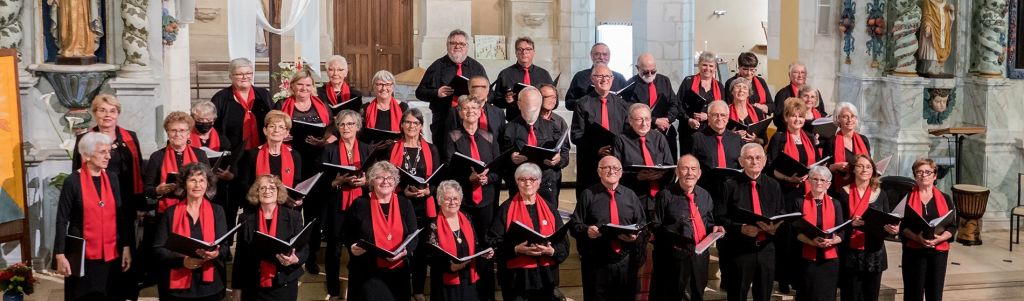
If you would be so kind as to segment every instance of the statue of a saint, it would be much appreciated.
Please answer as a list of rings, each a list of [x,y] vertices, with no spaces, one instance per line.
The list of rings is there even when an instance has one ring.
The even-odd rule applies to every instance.
[[[99,13],[97,0],[46,0],[50,6],[55,27],[53,31],[59,50],[59,56],[65,58],[78,58],[93,57],[98,45],[98,39],[103,36],[103,31]]]
[[[921,6],[922,16],[921,23],[918,55],[918,59],[925,62],[924,67],[925,73],[933,75],[938,75],[943,73],[944,65],[952,49],[952,30],[955,18],[955,8],[945,0],[922,0]]]

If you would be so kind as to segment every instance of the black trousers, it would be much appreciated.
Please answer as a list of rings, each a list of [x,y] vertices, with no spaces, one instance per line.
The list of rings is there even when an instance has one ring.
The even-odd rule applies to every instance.
[[[502,289],[503,300],[512,301],[554,301],[554,294],[555,286],[549,286],[536,290],[520,291],[509,289]]]
[[[243,289],[241,299],[248,301],[266,301],[289,300],[297,300],[298,286],[297,280],[279,286],[267,288],[257,288]]]
[[[421,251],[412,253],[410,262],[412,285],[412,294],[424,294],[428,265],[428,252]],[[418,228],[423,229],[429,229],[429,223],[432,221],[425,217],[417,217]],[[418,235],[418,245],[426,247],[429,241],[430,235]]]
[[[581,259],[581,269],[583,285],[584,300],[599,300],[618,301],[635,300],[638,282],[638,274],[639,265],[635,264],[630,254],[617,259],[615,259],[605,262],[594,260]]]
[[[308,244],[309,248],[308,249],[309,253],[305,265],[314,265],[319,264],[317,255],[321,248],[322,239],[327,231],[324,230],[324,220],[323,216],[324,207],[322,203],[325,200],[317,200],[307,199],[302,206],[302,213],[304,222],[308,223],[316,219],[316,225],[313,225],[311,229],[320,230],[310,234]]]
[[[867,272],[854,270],[849,268],[841,267],[839,284],[840,290],[840,301],[877,301],[879,297],[882,272]]]
[[[690,252],[668,247],[656,246],[652,252],[652,265],[651,284],[649,294],[649,300],[681,301],[692,295],[690,285],[696,281],[693,279],[695,272],[691,272],[695,261]],[[703,288],[699,291],[703,294]],[[706,279],[706,271],[704,274]]]
[[[748,290],[752,289],[751,294],[754,301],[766,301],[770,300],[775,272],[775,249],[772,241],[755,249],[743,248],[746,250],[733,250],[722,256],[721,262],[723,282],[726,286],[727,300],[734,301],[742,301],[747,300]]]
[[[341,292],[340,275],[342,263],[342,256],[347,256],[348,252],[342,252],[343,247],[341,233],[341,227],[345,213],[339,211],[338,206],[323,206],[327,208],[323,212],[324,229],[326,233],[325,266],[325,285],[328,294],[332,296],[341,296]]]
[[[902,258],[902,274],[904,282],[904,300],[909,301],[921,300],[938,301],[942,300],[943,289],[948,257],[948,252],[939,251],[932,249],[917,249],[904,246]]]
[[[117,281],[120,277],[121,273],[121,258],[119,257],[107,262],[100,260],[85,260],[84,268],[86,272],[85,277],[70,276],[65,278],[64,287],[64,300],[124,300],[125,298],[119,295],[124,294],[124,284]],[[130,286],[135,287],[134,282]]]
[[[410,270],[406,267],[400,267],[395,269],[372,271],[366,271],[362,273],[371,273],[374,275],[350,275],[350,286],[347,300],[356,301],[404,301],[409,300],[411,296],[410,281]]]
[[[478,237],[482,237],[488,232],[496,214],[499,206],[495,203],[480,207],[475,207],[464,203],[461,209],[471,220],[474,232]],[[483,301],[495,300],[495,292],[496,284],[494,259],[488,260],[481,258],[476,261],[479,279],[476,284],[479,299]]]
[[[795,299],[801,301],[805,300],[809,301],[822,300],[836,300],[836,292],[838,283],[839,263],[839,259],[812,261],[800,260],[801,287],[797,290]]]

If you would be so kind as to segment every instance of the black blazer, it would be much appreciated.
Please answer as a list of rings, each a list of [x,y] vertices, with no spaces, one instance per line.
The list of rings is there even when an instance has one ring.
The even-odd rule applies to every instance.
[[[260,277],[259,268],[262,259],[250,245],[259,228],[259,223],[265,223],[265,219],[259,216],[259,211],[255,207],[244,210],[240,222],[244,223],[237,233],[237,242],[235,254],[234,267],[232,273],[232,288],[243,289],[259,288]],[[303,246],[296,249],[295,253],[300,262],[289,266],[282,266],[278,260],[266,260],[276,265],[276,272],[273,281],[275,287],[297,281],[304,273],[302,267],[308,256],[308,246]],[[275,237],[287,241],[299,233],[304,226],[302,217],[299,212],[279,205],[277,212],[278,225]]]
[[[331,112],[332,117],[342,110],[352,110],[358,112],[362,104],[361,99],[363,96],[362,92],[356,89],[349,83],[350,88],[350,92],[351,98],[361,98],[356,100],[341,106],[336,109],[330,109],[330,103],[327,92],[326,88],[329,83],[325,83],[325,84],[317,88],[317,96],[327,105]],[[339,102],[345,101],[349,99],[338,99]]]
[[[224,136],[234,143],[242,143],[243,139],[243,122],[245,114],[245,110],[234,98],[234,93],[232,87],[227,87],[217,92],[210,100],[217,107],[218,116],[215,122],[215,128]],[[257,126],[257,130],[260,140],[258,144],[262,144],[267,140],[262,130],[264,126],[264,119],[267,113],[274,107],[269,89],[253,87],[255,96],[252,111],[255,116]]]

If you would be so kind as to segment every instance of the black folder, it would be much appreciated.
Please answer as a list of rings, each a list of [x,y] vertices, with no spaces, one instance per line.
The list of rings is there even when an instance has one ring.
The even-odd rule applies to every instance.
[[[510,86],[510,90],[513,94],[513,99],[518,99],[518,96],[521,91],[526,88],[531,86],[523,83],[517,83],[511,87]]]
[[[294,200],[304,199],[322,176],[323,172],[320,172],[297,184],[292,187],[286,187],[289,197]]]
[[[287,241],[263,233],[258,231],[254,232],[253,240],[250,247],[255,250],[265,258],[273,258],[278,254],[290,254],[292,250],[300,248],[308,244],[311,233],[316,232],[314,228],[317,219],[314,219],[306,224],[300,232],[296,234]]]
[[[360,140],[365,141],[370,144],[377,144],[386,141],[397,140],[402,138],[403,134],[399,131],[391,131],[378,129],[374,128],[364,127],[359,133]]]
[[[464,95],[469,95],[469,78],[459,75],[455,75],[452,79],[447,86],[451,87],[454,91],[452,95],[456,97]]]
[[[311,137],[322,138],[327,129],[326,122],[314,123],[305,122],[297,120],[292,120],[292,127],[291,131],[292,137],[292,141],[299,140],[304,141],[306,137],[313,136]]]
[[[329,107],[333,110],[335,110],[349,103],[358,99],[360,98],[358,97],[352,97],[354,98],[337,103],[339,104],[333,105],[328,104]]]
[[[797,177],[801,177],[807,175],[812,167],[824,164],[831,158],[831,156],[827,156],[809,166],[805,165],[787,154],[783,153],[772,162],[774,170],[784,175]]]
[[[407,186],[410,185],[420,187],[430,184],[431,185],[438,185],[442,180],[446,178],[447,169],[445,164],[441,163],[431,174],[431,176],[425,179],[419,176],[414,175],[403,169],[399,168],[400,174],[400,184]]]
[[[637,173],[645,171],[658,172],[671,172],[677,168],[677,165],[626,165],[623,170],[628,173]]]
[[[650,223],[644,224],[639,224],[621,225],[608,223],[600,226],[599,231],[602,235],[613,236],[617,236],[621,234],[629,235],[638,234],[646,230]]]
[[[489,162],[485,162],[474,159],[468,155],[463,154],[459,152],[454,153],[449,162],[449,172],[453,175],[457,175],[464,172],[467,178],[471,171],[481,172],[485,169],[491,168],[498,165],[503,160],[508,158],[512,154],[512,149],[509,149]]]
[[[760,222],[770,223],[791,221],[797,219],[801,219],[803,214],[799,212],[789,213],[782,214],[770,217],[763,216],[742,208],[737,208],[737,210],[733,213],[731,217],[734,222],[749,225],[755,225]]]
[[[166,174],[166,178],[164,182],[166,184],[176,184],[177,182],[178,173],[176,172],[169,172],[167,173]]]
[[[163,248],[187,256],[197,256],[196,250],[202,249],[208,251],[213,251],[219,246],[222,241],[233,235],[239,230],[243,223],[239,223],[233,228],[213,242],[209,243],[191,237],[187,237],[173,232],[169,234]]]
[[[236,165],[240,160],[243,156],[245,146],[248,141],[244,140],[242,142],[234,145],[226,152],[227,154],[217,157],[215,161],[211,165],[213,168],[218,169],[227,170]]]
[[[898,225],[902,219],[902,215],[895,213],[886,213],[876,209],[869,207],[860,218],[864,221],[864,224],[860,230],[864,232],[880,238],[888,238],[893,236],[883,229],[885,225]]]
[[[517,245],[523,242],[527,242],[530,244],[545,244],[549,242],[554,243],[559,242],[564,240],[569,227],[565,225],[557,229],[550,235],[543,235],[518,221],[514,221],[509,227],[505,234],[504,238],[505,242]]]
[[[71,276],[84,277],[85,275],[84,266],[86,245],[86,241],[81,237],[66,234],[64,254],[69,263],[71,272]],[[53,264],[56,268],[56,259]]]
[[[207,147],[203,146],[199,147],[199,149],[203,151],[209,160],[217,159],[228,156],[232,153],[228,150],[220,151],[216,151]]]
[[[561,151],[562,148],[569,135],[569,131],[567,131],[552,148],[547,148],[535,146],[525,145],[519,150],[520,155],[527,157],[529,162],[540,164],[544,161],[552,158]]]
[[[684,104],[689,103],[695,103],[702,104],[701,112],[707,112],[710,101],[709,101],[695,92],[691,89],[685,89],[685,93],[682,96],[682,100]]]
[[[608,129],[605,129],[600,123],[599,119],[594,122],[588,124],[585,130],[588,134],[583,138],[588,139],[592,139],[592,141],[587,141],[593,144],[592,145],[600,147],[606,146],[610,146],[613,144],[614,140],[617,135],[612,132]],[[610,123],[609,125],[610,127],[623,126]]]
[[[364,239],[359,239],[358,245],[362,248],[374,254],[379,257],[386,258],[392,258],[396,256],[407,248],[408,244],[414,240],[423,229],[418,229],[410,234],[405,237],[405,238],[399,246],[393,250],[388,250],[378,246],[371,242]]]
[[[831,138],[835,136],[838,130],[838,128],[834,121],[833,117],[823,117],[812,120],[810,123],[813,128],[813,132],[818,134],[820,138]]]
[[[759,136],[763,135],[766,131],[768,127],[772,122],[772,119],[766,117],[765,119],[755,123],[749,124],[744,124],[730,119],[726,127],[727,130],[736,131],[747,131],[747,133],[754,134],[755,136]]]
[[[467,256],[463,257],[459,257],[455,255],[448,252],[438,245],[436,244],[429,244],[448,257],[452,262],[459,264],[465,263],[484,255],[494,250],[491,248],[487,248],[483,250],[479,251],[474,254]]]
[[[942,216],[931,220],[926,220],[914,210],[905,210],[905,215],[903,219],[904,227],[911,230],[912,232],[919,233],[927,239],[934,239],[936,235],[938,235],[944,232],[947,225],[955,221],[955,210],[950,210]]]
[[[713,182],[710,183],[723,183],[728,180],[740,175],[744,173],[741,169],[725,168],[712,168],[706,174],[701,176],[703,178],[707,178]]]
[[[848,220],[845,222],[828,229],[821,229],[812,224],[811,224],[801,217],[800,219],[796,219],[793,223],[793,228],[800,233],[811,239],[819,237],[828,237],[832,235],[836,232],[850,225],[853,220]]]
[[[324,172],[326,172],[330,175],[331,174],[346,176],[359,175],[364,171],[362,169],[352,166],[345,166],[324,162],[323,161],[322,166],[324,168]],[[333,179],[333,177],[330,178]]]

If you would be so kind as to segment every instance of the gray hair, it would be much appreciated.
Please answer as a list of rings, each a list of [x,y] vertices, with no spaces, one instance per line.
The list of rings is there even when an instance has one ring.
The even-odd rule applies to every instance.
[[[841,102],[836,105],[833,113],[834,119],[833,121],[838,125],[838,117],[842,112],[844,110],[849,110],[851,114],[859,117],[859,113],[857,108],[851,103],[847,102]]]
[[[341,65],[344,69],[348,69],[348,63],[347,59],[343,56],[339,55],[333,55],[327,59],[325,65],[325,66],[329,68],[329,66],[333,63],[337,63]]]
[[[764,147],[759,144],[752,142],[748,143],[747,143],[742,146],[740,154],[742,155],[744,153],[749,149],[756,149],[760,150],[760,154],[764,154]]]
[[[793,61],[788,67],[788,72],[793,72],[793,69],[799,66],[800,67],[804,68],[806,72],[806,65],[803,63],[799,61]]]
[[[716,60],[716,56],[713,52],[707,51],[703,51],[700,55],[698,59],[698,63],[709,62],[715,62]]]
[[[419,121],[421,125],[424,124],[424,117],[421,110],[418,108],[410,108],[403,113],[402,118],[402,122],[407,116],[411,116],[413,117]]]
[[[531,176],[535,177],[539,179],[542,175],[540,168],[536,164],[532,163],[524,163],[516,169],[514,174],[514,178],[517,179],[524,177]]]
[[[460,29],[455,29],[451,31],[448,36],[447,39],[450,39],[456,36],[460,35],[468,39],[469,38],[468,34],[464,31]]]
[[[539,89],[535,87],[531,86],[526,86],[528,87],[523,88],[517,96],[516,95],[517,99],[522,99],[528,95],[532,94],[542,100],[542,96]]]
[[[809,85],[807,85],[805,84],[799,88],[799,92],[797,96],[802,96],[802,95],[814,92],[816,93],[817,91],[816,89]],[[817,94],[814,95],[817,96]]]
[[[389,71],[385,70],[381,70],[376,72],[372,78],[371,83],[376,83],[377,81],[381,81],[393,83],[395,82],[395,76]]]
[[[218,114],[216,106],[209,100],[201,100],[192,105],[191,112],[194,118],[209,116],[211,116],[216,119]]]
[[[465,105],[471,102],[478,102],[478,101],[477,97],[469,95],[461,95],[463,96],[459,96],[457,101],[458,105],[457,105],[460,110]]]
[[[743,77],[735,77],[730,83],[729,87],[728,87],[730,92],[732,92],[739,85],[746,85],[749,91],[751,84],[751,80],[748,79]]]
[[[187,197],[186,186],[189,178],[194,175],[199,174],[207,179],[207,188],[205,195],[208,199],[212,199],[216,194],[216,177],[209,166],[205,163],[195,162],[186,165],[181,168],[176,179],[176,187],[174,191],[174,195],[184,198]]]
[[[383,174],[387,174],[395,176],[399,174],[397,167],[391,164],[390,161],[383,160],[375,163],[368,169],[367,174],[367,179],[374,179]]]
[[[99,144],[111,145],[113,141],[110,137],[105,134],[97,132],[89,132],[84,134],[78,142],[78,152],[84,157],[93,155],[97,148]]]
[[[234,73],[237,68],[242,67],[248,67],[254,70],[254,66],[253,62],[246,58],[235,58],[230,61],[228,68],[229,75]]]
[[[809,175],[817,175],[829,181],[833,180],[832,179],[832,175],[831,172],[828,168],[824,166],[819,165],[811,168],[809,172]]]
[[[342,110],[335,116],[334,123],[335,127],[340,127],[343,119],[346,117],[352,118],[356,123],[356,128],[362,128],[362,122],[363,124],[362,116],[358,113],[352,110]]]
[[[630,117],[633,117],[634,112],[641,109],[646,110],[649,114],[651,110],[650,108],[647,104],[638,102],[639,103],[634,103],[629,106],[627,115]]]
[[[445,193],[455,193],[461,200],[463,193],[463,191],[460,185],[456,181],[452,180],[446,180],[441,182],[438,186],[436,190],[436,195],[439,200],[444,197]]]
[[[723,100],[715,100],[711,102],[710,102],[708,106],[708,111],[710,111],[712,107],[720,106],[724,107],[724,108],[727,112],[729,111],[728,104]]]

